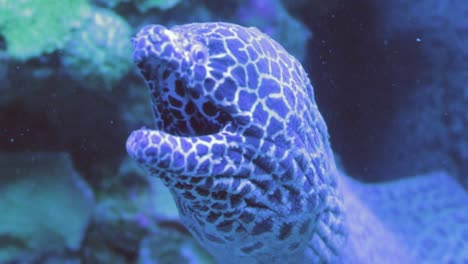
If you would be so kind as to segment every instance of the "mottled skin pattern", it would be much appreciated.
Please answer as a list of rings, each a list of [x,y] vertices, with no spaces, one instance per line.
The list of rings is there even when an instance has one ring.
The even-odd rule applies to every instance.
[[[256,29],[223,23],[204,23],[178,26],[169,30],[159,25],[145,26],[134,39],[134,58],[150,89],[156,123],[156,131],[145,128],[132,132],[127,142],[128,153],[153,175],[162,179],[172,192],[184,224],[198,241],[221,263],[423,263],[468,263],[468,195],[445,172],[382,184],[363,184],[343,175],[336,171],[325,124],[315,104],[312,87],[301,65],[277,43]],[[341,179],[339,186],[335,180],[339,175]],[[346,198],[343,204],[339,192]]]
[[[334,169],[334,162],[328,139],[326,126],[317,108],[309,79],[299,62],[291,56],[276,42],[256,29],[224,23],[204,23],[176,26],[170,30],[158,25],[144,26],[134,40],[134,60],[140,69],[150,89],[157,130],[142,129],[133,132],[127,142],[127,151],[153,175],[161,178],[170,189],[178,206],[182,221],[198,241],[222,263],[300,263],[306,260],[317,262],[329,262],[336,259],[345,237],[342,203],[338,195]]]

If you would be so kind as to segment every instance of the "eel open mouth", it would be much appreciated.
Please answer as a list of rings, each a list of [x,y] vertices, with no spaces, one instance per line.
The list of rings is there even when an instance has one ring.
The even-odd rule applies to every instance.
[[[150,90],[153,106],[153,111],[157,128],[170,134],[181,136],[195,136],[215,134],[221,131],[232,118],[220,107],[206,97],[205,80],[196,78],[208,57],[208,51],[199,41],[192,39],[183,32],[177,32],[158,25],[151,25],[143,28],[133,40],[134,46],[134,61],[143,75]]]
[[[208,61],[208,52],[203,48],[203,44],[187,35],[187,32],[167,29],[159,25],[151,25],[143,27],[133,40],[134,48],[133,60],[141,71],[150,90],[153,106],[154,117],[157,130],[140,129],[133,132],[127,140],[127,151],[136,160],[153,173],[162,172],[178,175],[195,176],[230,175],[239,168],[243,160],[241,146],[243,140],[240,135],[225,131],[226,126],[233,120],[230,115],[206,96],[205,80],[199,77],[200,66],[206,67],[203,63]],[[214,148],[215,153],[209,153]]]
[[[156,130],[142,128],[131,133],[126,144],[129,155],[149,171],[151,175],[161,178],[170,189],[176,201],[182,221],[195,237],[222,262],[225,256],[233,257],[232,263],[256,263],[267,255],[270,260],[282,259],[278,263],[290,262],[291,258],[299,259],[320,224],[327,233],[335,223],[341,223],[341,205],[337,198],[332,170],[333,159],[328,142],[326,127],[309,92],[312,88],[301,65],[276,42],[256,29],[225,23],[194,23],[175,27],[169,30],[162,26],[152,25],[143,28],[134,39],[134,59],[150,88],[156,124]]]

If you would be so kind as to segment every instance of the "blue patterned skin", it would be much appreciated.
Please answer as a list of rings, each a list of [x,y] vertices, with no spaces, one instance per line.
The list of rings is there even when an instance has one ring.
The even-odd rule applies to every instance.
[[[156,124],[156,130],[142,129],[133,132],[127,141],[127,150],[151,175],[161,178],[170,189],[177,204],[182,221],[197,240],[222,263],[468,263],[468,195],[449,175],[440,172],[382,184],[363,184],[336,172],[325,124],[314,101],[312,87],[301,65],[278,44],[256,29],[223,23],[202,23],[175,27],[170,30],[158,25],[143,27],[134,40],[134,58],[150,89]],[[342,203],[338,193],[342,193],[346,200]],[[341,181],[338,187],[336,182],[338,175]]]
[[[144,128],[133,132],[127,141],[127,152],[153,175],[162,179],[171,191],[176,202],[183,223],[198,241],[222,263],[280,263],[331,262],[337,258],[346,236],[344,225],[342,203],[337,190],[334,160],[330,147],[326,126],[314,100],[313,90],[307,75],[298,61],[284,50],[278,43],[256,29],[225,23],[197,23],[173,27],[169,30],[159,24],[143,27],[134,39],[134,61],[141,71],[150,90],[156,126],[155,131]]]

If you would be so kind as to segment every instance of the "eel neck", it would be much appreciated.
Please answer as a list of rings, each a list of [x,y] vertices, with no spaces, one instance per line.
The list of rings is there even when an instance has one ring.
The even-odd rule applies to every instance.
[[[344,198],[344,205],[346,216],[346,228],[348,231],[348,238],[342,250],[341,258],[343,263],[397,263],[401,264],[406,263],[417,263],[409,261],[409,256],[407,251],[401,238],[392,233],[390,229],[383,224],[381,219],[369,208],[365,201],[365,196],[371,194],[371,186],[357,181],[343,174],[338,176],[340,180],[339,189]]]
[[[326,208],[318,217],[315,231],[305,250],[305,258],[308,262],[306,263],[339,263],[342,258],[343,252],[343,246],[346,245],[348,237],[348,228],[344,205],[340,188],[331,188],[331,193],[327,199],[326,204]],[[339,181],[338,186],[341,184]]]

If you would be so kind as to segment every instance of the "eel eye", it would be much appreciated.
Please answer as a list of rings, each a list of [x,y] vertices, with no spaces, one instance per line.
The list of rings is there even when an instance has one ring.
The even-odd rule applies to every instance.
[[[206,48],[201,45],[194,45],[192,48],[191,52],[193,61],[198,64],[204,63],[208,57],[208,52],[207,54]]]

